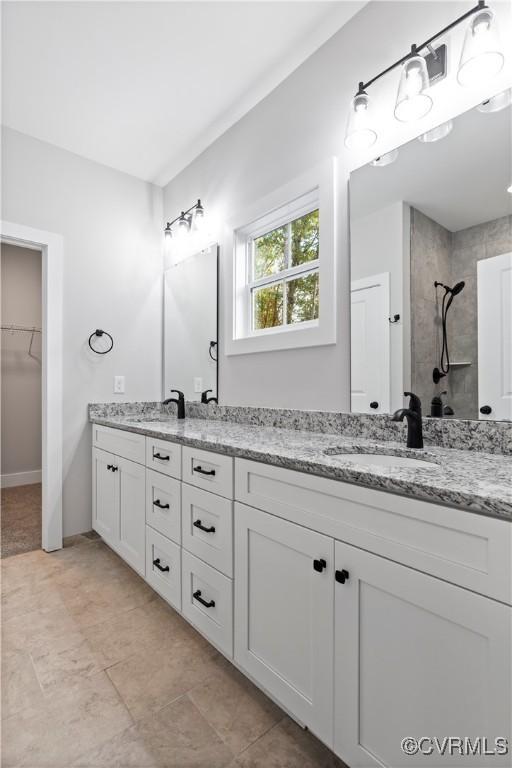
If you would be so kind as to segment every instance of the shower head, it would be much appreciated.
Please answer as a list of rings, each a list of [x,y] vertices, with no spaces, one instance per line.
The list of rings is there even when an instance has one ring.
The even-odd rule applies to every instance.
[[[454,296],[458,294],[462,291],[465,286],[465,282],[464,281],[460,281],[454,285],[450,292],[451,292],[452,296]]]
[[[455,284],[452,288],[440,282],[435,281],[434,285],[436,288],[440,286],[444,288],[446,294],[451,294],[451,296],[455,296],[461,292],[465,286],[465,282],[461,281]]]

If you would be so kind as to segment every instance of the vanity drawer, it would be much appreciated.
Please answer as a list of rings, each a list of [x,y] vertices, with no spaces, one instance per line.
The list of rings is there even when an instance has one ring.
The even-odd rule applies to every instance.
[[[181,483],[176,479],[146,468],[146,523],[178,544],[181,544]]]
[[[116,429],[100,425],[92,424],[92,440],[93,446],[127,459],[143,464],[145,460],[145,437],[141,435],[121,429]]]
[[[177,610],[181,610],[181,551],[180,547],[150,527],[146,525],[146,581],[168,602]]]
[[[181,479],[181,445],[159,439],[146,437],[146,466],[149,468],[173,477],[177,479]]]
[[[183,615],[226,655],[232,658],[233,654],[233,581],[189,553],[183,549],[182,554],[182,599]]]
[[[230,499],[233,499],[233,459],[225,455],[183,446],[183,472],[182,479],[186,482],[208,491],[215,493]]]
[[[182,488],[182,544],[187,550],[231,578],[233,570],[233,501],[183,483]]]
[[[235,459],[235,496],[237,500],[407,566],[512,605],[512,526],[510,522],[411,498],[243,459]]]

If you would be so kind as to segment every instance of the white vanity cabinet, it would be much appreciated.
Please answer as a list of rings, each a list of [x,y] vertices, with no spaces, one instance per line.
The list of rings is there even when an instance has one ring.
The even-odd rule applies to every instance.
[[[445,754],[407,756],[400,747],[406,737],[488,739],[480,744],[492,750],[495,738],[512,738],[512,525],[505,521],[299,472],[131,434],[127,438],[114,429],[96,427],[93,433],[93,528],[165,599],[269,695],[336,752],[350,768],[409,768],[416,762],[438,768],[453,766],[510,767],[510,756]]]
[[[340,542],[336,542],[335,627],[334,682],[335,693],[334,749],[351,768],[410,768],[414,758],[401,751],[402,738],[413,737],[487,737],[488,748],[494,748],[495,737],[511,737],[511,607]],[[510,766],[503,756],[441,756],[435,752],[426,759],[431,766]]]
[[[330,538],[268,514],[237,503],[235,509],[235,661],[284,706],[326,743],[332,747],[333,700],[334,580],[334,541]]]
[[[138,573],[145,576],[145,471],[144,463],[145,453],[145,437],[138,435],[94,425],[93,436],[93,489],[92,526],[112,548]],[[136,457],[141,463],[126,457]]]
[[[115,461],[114,455],[98,448],[93,448],[92,465],[92,528],[110,545],[114,547],[118,537],[119,497],[119,486],[118,479],[113,468]]]

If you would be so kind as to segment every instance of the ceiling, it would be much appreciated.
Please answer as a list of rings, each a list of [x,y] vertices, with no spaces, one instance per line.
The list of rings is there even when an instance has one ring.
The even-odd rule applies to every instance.
[[[49,143],[146,180],[164,185],[276,86],[353,16],[366,3],[309,1],[261,2],[52,2],[2,2],[3,124]]]
[[[384,167],[365,166],[352,173],[350,179],[350,196],[351,218],[358,219],[399,200],[405,201],[452,232],[512,214],[512,195],[506,191],[512,182],[512,106],[500,112],[485,114],[473,109],[455,118],[452,132],[445,138],[434,143],[422,143],[416,139],[400,147],[397,159],[392,164]]]

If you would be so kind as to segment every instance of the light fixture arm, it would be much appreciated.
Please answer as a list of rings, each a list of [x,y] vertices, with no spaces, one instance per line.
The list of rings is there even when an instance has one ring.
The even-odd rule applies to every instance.
[[[200,199],[198,199],[196,203],[186,210],[185,211],[181,211],[180,215],[179,215],[172,220],[166,223],[166,229],[169,230],[172,226],[174,224],[180,220],[186,219],[187,217],[191,215],[194,210],[203,211],[203,207]]]
[[[367,91],[365,90],[382,77],[403,64],[410,58],[431,45],[431,43],[476,13],[484,9],[488,8],[484,0],[478,0],[478,4],[419,45],[412,45],[410,52],[392,64],[365,83],[361,81],[359,84],[358,95]]]

